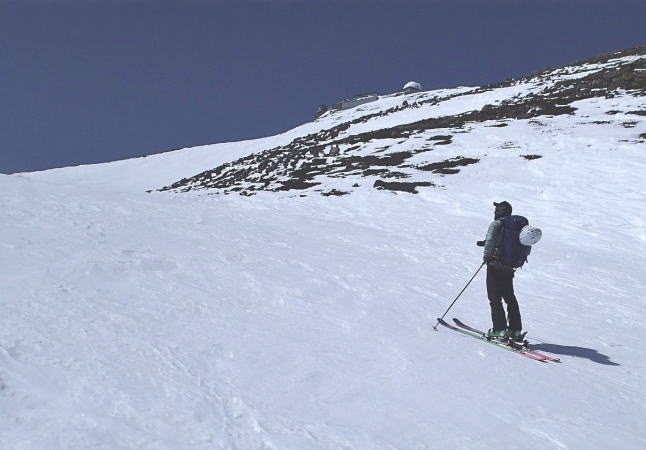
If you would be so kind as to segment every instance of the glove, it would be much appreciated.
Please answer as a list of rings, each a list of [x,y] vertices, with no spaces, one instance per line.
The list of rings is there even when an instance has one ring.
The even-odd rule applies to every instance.
[[[486,263],[490,262],[494,260],[494,258],[495,257],[491,256],[484,255],[483,257],[483,261]]]
[[[483,240],[477,241],[477,246],[482,247],[484,247],[485,243],[485,241]]]

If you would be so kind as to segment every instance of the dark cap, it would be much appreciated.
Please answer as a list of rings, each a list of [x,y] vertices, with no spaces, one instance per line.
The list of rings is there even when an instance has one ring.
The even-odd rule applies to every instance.
[[[497,219],[508,216],[512,214],[512,207],[510,203],[506,201],[503,201],[499,202],[492,202],[495,207],[495,211],[494,215],[495,219]]]

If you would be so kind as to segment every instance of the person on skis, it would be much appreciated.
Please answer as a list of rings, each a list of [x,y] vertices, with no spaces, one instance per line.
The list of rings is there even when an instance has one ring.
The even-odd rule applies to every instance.
[[[478,241],[478,245],[484,247],[483,261],[487,264],[487,273],[486,280],[487,294],[491,310],[493,326],[486,334],[488,338],[500,340],[508,340],[522,341],[523,337],[522,330],[522,320],[519,305],[514,292],[513,281],[515,268],[501,262],[501,253],[503,242],[503,226],[506,217],[512,216],[512,205],[506,201],[492,203],[495,207],[494,214],[494,221],[490,224],[484,241]],[[503,299],[507,307],[507,317],[502,303]]]

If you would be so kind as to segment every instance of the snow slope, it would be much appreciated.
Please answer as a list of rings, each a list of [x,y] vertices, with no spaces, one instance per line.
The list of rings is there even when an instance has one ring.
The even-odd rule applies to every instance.
[[[443,188],[427,188],[414,195],[364,188],[342,197],[263,192],[251,197],[156,193],[142,191],[284,141],[322,126],[318,121],[276,138],[174,152],[114,163],[0,177],[0,448],[15,449],[408,449],[419,448],[528,449],[640,449],[646,446],[645,288],[646,232],[642,210],[646,196],[646,145],[636,137],[646,131],[643,116],[627,114],[645,104],[635,96],[582,100],[574,116],[512,121],[503,129],[477,125],[434,153],[482,158],[457,174],[438,177]],[[516,278],[516,289],[529,338],[541,349],[562,358],[561,364],[535,362],[447,330],[433,331],[431,327],[480,264],[482,250],[475,246],[491,220],[493,200],[506,199],[545,234]],[[482,328],[490,326],[483,274],[479,275],[449,314]],[[542,157],[528,162],[517,153],[540,153]],[[608,107],[622,112],[607,116]]]

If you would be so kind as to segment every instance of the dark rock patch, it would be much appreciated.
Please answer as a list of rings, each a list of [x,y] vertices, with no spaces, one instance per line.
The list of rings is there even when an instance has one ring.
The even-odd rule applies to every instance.
[[[467,166],[479,162],[479,159],[462,157],[458,155],[458,157],[447,160],[441,162],[433,163],[421,166],[417,166],[417,169],[425,171],[430,171],[434,173],[443,174],[454,174],[459,172],[459,168],[458,170],[457,167]]]
[[[452,140],[453,135],[436,135],[429,138],[428,137],[428,141],[448,141]]]
[[[388,169],[383,168],[381,169],[368,169],[363,171],[362,174],[364,176],[383,176],[388,173],[390,173]]]
[[[350,192],[335,190],[337,189],[333,189],[327,192],[322,192],[321,195],[324,196],[339,196],[348,195],[349,193]]]
[[[629,121],[621,123],[623,124],[621,125],[626,128],[633,128],[639,123],[636,121]]]
[[[448,145],[452,143],[452,140],[447,140],[445,141],[437,141],[436,140],[435,145]]]
[[[290,180],[279,182],[283,185],[273,190],[276,191],[286,191],[294,189],[301,190],[309,188],[321,184],[319,183],[315,183],[307,182],[301,179],[290,179]]]
[[[646,116],[646,110],[639,110],[635,111],[630,111],[626,113],[628,114],[643,116]]]
[[[396,152],[388,154],[384,156],[376,156],[372,155],[362,156],[352,156],[341,159],[341,160],[346,166],[360,169],[369,168],[373,166],[398,166],[413,155],[411,151],[403,151],[401,152]]]
[[[411,176],[407,173],[396,171],[390,171],[392,170],[381,168],[383,169],[372,169],[364,170],[362,173],[363,176],[379,176],[385,178],[408,178]]]
[[[639,135],[639,138],[644,139],[646,139],[646,133],[643,133]]]
[[[434,186],[434,183],[430,182],[388,182],[381,180],[376,180],[373,185],[373,188],[381,189],[385,189],[393,191],[397,191],[406,192],[414,194],[418,194],[417,187],[427,187]]]
[[[527,160],[532,160],[542,158],[542,155],[530,154],[526,154],[528,155],[519,155],[523,158]]]

